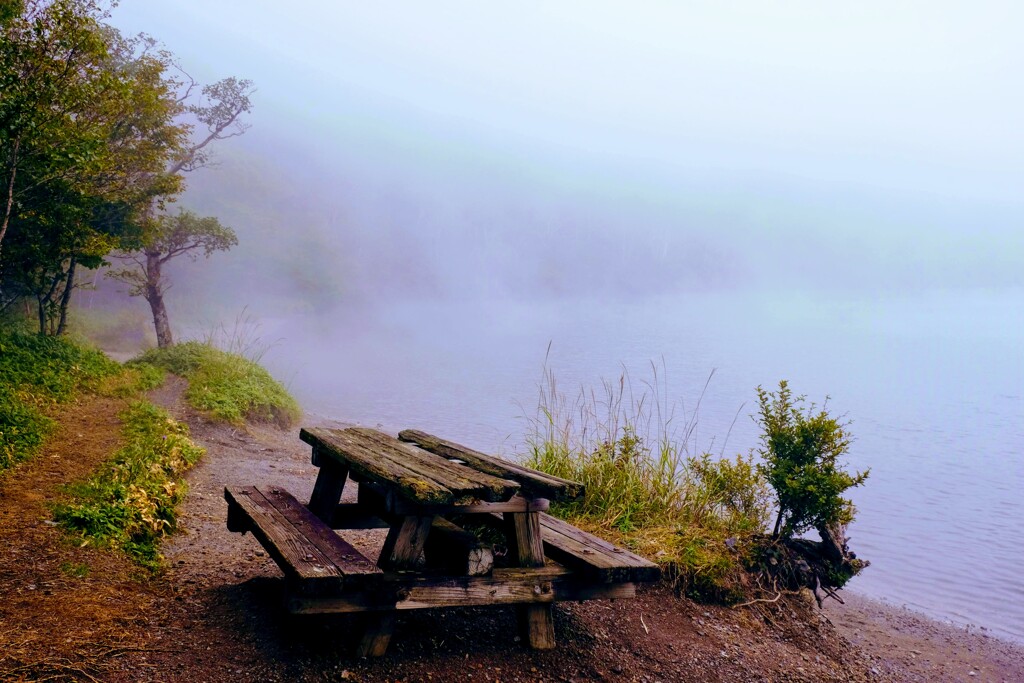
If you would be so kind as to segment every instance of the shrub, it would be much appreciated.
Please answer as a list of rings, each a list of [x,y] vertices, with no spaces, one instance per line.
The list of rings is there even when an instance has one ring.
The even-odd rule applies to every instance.
[[[822,529],[830,526],[847,524],[853,519],[855,511],[852,502],[841,495],[848,489],[861,485],[868,476],[868,471],[849,474],[838,460],[847,453],[851,440],[844,423],[829,415],[826,406],[819,410],[812,404],[803,410],[804,396],[793,397],[787,381],[780,381],[778,392],[768,392],[761,387],[757,388],[760,410],[759,423],[763,431],[759,453],[764,460],[759,468],[776,493],[778,510],[772,536],[790,538],[811,528]]]

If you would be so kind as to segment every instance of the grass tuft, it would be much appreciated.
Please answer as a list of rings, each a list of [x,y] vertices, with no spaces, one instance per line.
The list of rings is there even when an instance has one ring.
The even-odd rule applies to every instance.
[[[292,396],[258,363],[241,355],[221,350],[208,343],[190,341],[164,349],[152,349],[129,362],[129,367],[141,368],[150,366],[185,377],[190,383],[185,395],[192,406],[222,420],[232,423],[240,423],[246,420],[261,422],[272,422],[283,428],[293,426],[301,416],[301,409]]]
[[[654,364],[651,378],[636,392],[626,373],[616,382],[603,382],[600,392],[581,390],[572,401],[561,392],[552,372],[546,367],[536,414],[532,419],[528,443],[528,466],[585,484],[585,499],[551,506],[553,513],[582,528],[615,541],[661,564],[680,590],[698,599],[732,602],[743,599],[746,577],[743,567],[751,538],[765,530],[770,508],[770,491],[751,458],[717,459],[708,454],[693,454],[696,411],[677,425],[674,407],[669,404]]]

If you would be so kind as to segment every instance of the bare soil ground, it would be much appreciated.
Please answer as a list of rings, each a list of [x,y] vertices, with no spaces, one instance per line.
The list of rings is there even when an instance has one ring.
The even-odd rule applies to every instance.
[[[703,606],[676,597],[664,586],[642,589],[635,600],[557,605],[558,650],[534,653],[518,642],[511,608],[430,610],[401,615],[387,656],[377,660],[356,659],[351,651],[358,624],[347,618],[289,618],[282,610],[280,573],[253,538],[226,531],[223,487],[230,484],[277,483],[301,499],[310,493],[316,471],[296,433],[258,426],[241,429],[209,422],[181,403],[182,381],[172,380],[151,397],[192,426],[193,437],[209,451],[188,477],[191,489],[180,521],[184,531],[164,544],[169,567],[163,576],[147,578],[118,556],[68,542],[48,520],[48,502],[59,496],[59,484],[81,478],[116,447],[118,403],[93,398],[69,410],[60,433],[49,441],[43,453],[0,481],[0,680],[181,681],[644,681],[1024,681],[1024,649],[855,598],[819,613],[810,601],[796,596],[736,609]],[[379,532],[357,532],[345,536],[370,557],[382,539]]]

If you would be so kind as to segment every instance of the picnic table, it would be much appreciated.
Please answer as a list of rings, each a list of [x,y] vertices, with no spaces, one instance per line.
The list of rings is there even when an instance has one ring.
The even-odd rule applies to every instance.
[[[229,531],[252,532],[285,574],[287,610],[295,614],[366,613],[365,630],[357,649],[360,656],[381,656],[388,647],[397,610],[478,605],[516,605],[522,637],[535,649],[554,648],[553,601],[634,597],[636,583],[656,580],[661,573],[655,564],[545,513],[552,501],[571,501],[584,495],[583,486],[414,430],[403,431],[396,438],[369,428],[303,428],[299,437],[312,447],[312,462],[319,470],[308,504],[303,504],[282,488],[271,485],[226,487]],[[367,558],[334,530],[388,528],[378,559]],[[339,502],[348,480],[358,484],[356,503]],[[490,528],[503,543],[490,543],[481,538],[480,528]],[[506,566],[495,566],[495,555],[507,551]]]

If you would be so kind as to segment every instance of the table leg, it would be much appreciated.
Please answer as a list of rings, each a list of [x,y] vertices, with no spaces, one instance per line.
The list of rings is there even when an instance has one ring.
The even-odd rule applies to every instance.
[[[430,516],[405,516],[391,527],[382,549],[377,565],[383,569],[400,569],[412,566],[420,557],[434,518]],[[361,641],[357,649],[357,655],[361,657],[374,656],[381,656],[386,652],[394,627],[394,611],[384,611],[368,614],[366,618],[366,627]]]
[[[545,564],[539,514],[535,512],[529,513],[505,513],[507,539],[511,551],[515,552],[520,567],[541,567]],[[552,604],[518,605],[517,609],[520,631],[533,649],[551,649],[555,647],[555,641]]]
[[[319,471],[309,503],[307,507],[318,517],[330,525],[337,506],[340,500],[348,474],[349,467],[325,457],[320,457],[314,446],[313,463],[319,465]]]
[[[383,569],[402,569],[413,565],[420,557],[434,518],[431,514],[427,516],[406,516],[401,518],[392,526],[384,543],[378,562],[378,566]]]

